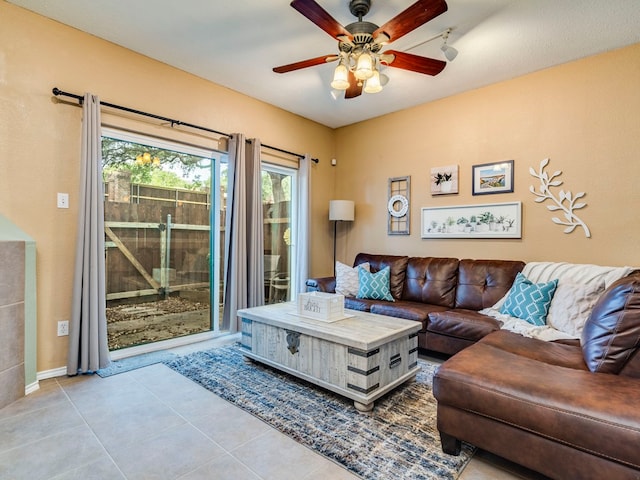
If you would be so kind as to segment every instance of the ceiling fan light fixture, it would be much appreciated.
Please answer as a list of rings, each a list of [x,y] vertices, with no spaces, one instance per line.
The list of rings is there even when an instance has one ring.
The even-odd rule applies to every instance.
[[[448,61],[453,61],[458,54],[458,50],[451,46],[447,45],[448,38],[453,28],[449,28],[442,34],[443,44],[441,47],[441,50],[444,54]]]
[[[363,52],[357,59],[356,69],[354,73],[355,77],[360,80],[366,80],[373,76],[374,72],[373,58],[369,53]]]
[[[333,79],[331,83],[331,88],[338,90],[345,90],[350,86],[348,75],[348,70],[346,66],[341,62],[335,67]]]
[[[450,46],[445,43],[445,44],[442,45],[441,49],[447,59],[447,60],[452,61],[455,59],[458,54],[458,52],[456,48]]]
[[[383,88],[380,79],[380,73],[376,70],[370,78],[366,80],[365,85],[363,89],[365,93],[376,93],[381,92]]]

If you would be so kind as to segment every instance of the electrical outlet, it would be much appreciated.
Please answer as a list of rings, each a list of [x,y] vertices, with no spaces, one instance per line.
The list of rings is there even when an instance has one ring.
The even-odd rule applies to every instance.
[[[69,207],[69,194],[67,193],[57,193],[57,208],[63,208],[68,209]]]
[[[60,336],[65,336],[69,335],[69,321],[65,320],[63,321],[58,321],[57,328],[57,335]]]

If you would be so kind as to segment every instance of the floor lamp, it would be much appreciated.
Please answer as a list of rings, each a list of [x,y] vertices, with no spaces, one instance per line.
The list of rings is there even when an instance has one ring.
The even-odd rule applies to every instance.
[[[331,200],[329,207],[329,220],[334,222],[333,254],[333,261],[334,275],[335,277],[336,254],[336,245],[337,223],[340,221],[354,221],[354,202],[347,200]]]

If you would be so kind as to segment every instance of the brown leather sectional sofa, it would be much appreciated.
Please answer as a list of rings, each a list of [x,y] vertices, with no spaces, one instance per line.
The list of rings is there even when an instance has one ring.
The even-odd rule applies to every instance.
[[[438,424],[444,452],[459,454],[462,440],[556,479],[640,479],[640,273],[635,273],[614,283],[602,294],[585,325],[580,342],[546,342],[501,330],[497,321],[476,311],[492,305],[507,292],[516,275],[524,266],[523,262],[416,258],[359,254],[353,265],[369,261],[373,272],[390,265],[394,303],[345,298],[345,306],[422,321],[420,347],[453,355],[439,367],[434,380],[433,391],[438,403]],[[335,286],[334,278],[309,279],[308,288],[332,291]]]
[[[508,292],[516,276],[524,267],[524,262],[518,261],[484,260],[460,260],[452,258],[394,256],[360,253],[355,257],[354,266],[368,262],[372,273],[377,272],[388,266],[390,270],[390,289],[395,301],[391,302],[345,297],[345,308],[414,320],[423,323],[417,339],[420,348],[451,355],[471,345],[489,333],[500,329],[499,321],[476,312],[482,309],[492,306]],[[308,291],[335,292],[335,277],[311,278],[306,283]]]

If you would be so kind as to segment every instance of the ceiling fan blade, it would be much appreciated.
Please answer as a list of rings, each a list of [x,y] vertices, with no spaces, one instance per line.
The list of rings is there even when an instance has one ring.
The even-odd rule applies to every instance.
[[[448,7],[445,0],[419,0],[399,14],[377,29],[373,34],[374,39],[379,35],[385,33],[389,38],[387,44],[396,40],[441,14],[447,11]]]
[[[354,74],[350,70],[348,75],[349,81],[349,86],[345,92],[345,99],[353,98],[361,95],[363,87],[363,83],[358,81]]]
[[[439,60],[398,51],[386,51],[381,57],[382,62],[392,67],[403,69],[434,76],[440,73],[446,65],[446,62]],[[391,54],[393,57],[392,61],[390,58]]]
[[[340,56],[331,54],[333,55],[326,55],[293,63],[273,68],[274,73],[285,73],[309,67],[331,62],[337,60]]]
[[[293,0],[290,5],[308,19],[335,39],[341,40],[337,37],[346,36],[350,40],[353,38],[351,34],[314,0]]]

